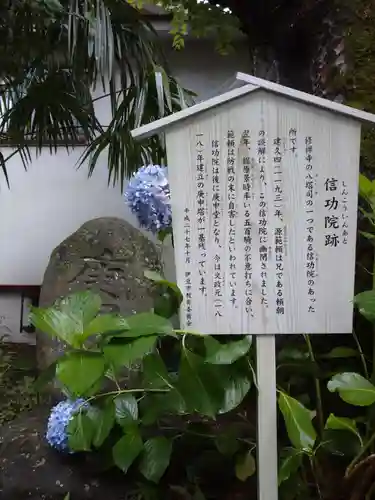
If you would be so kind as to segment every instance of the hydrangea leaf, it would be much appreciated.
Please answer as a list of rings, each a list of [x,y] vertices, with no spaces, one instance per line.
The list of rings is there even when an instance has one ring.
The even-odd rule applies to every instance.
[[[101,446],[109,435],[112,429],[115,422],[115,410],[112,401],[103,408],[96,407],[92,407],[88,410],[87,414],[93,423],[94,427],[94,434],[92,443],[97,449]]]
[[[133,395],[129,393],[123,393],[115,397],[113,401],[115,406],[115,416],[117,423],[124,427],[131,425],[138,419],[138,405],[137,401]]]
[[[147,337],[143,337],[137,338],[125,344],[121,344],[117,342],[111,342],[103,348],[104,357],[113,370],[116,372],[119,368],[124,367],[130,368],[134,363],[142,358],[153,350],[158,336],[149,336]]]
[[[68,440],[70,448],[74,451],[90,451],[92,442],[95,432],[95,426],[93,422],[89,417],[84,411],[80,411],[73,417],[69,423],[67,428]]]
[[[210,364],[227,365],[234,363],[234,361],[247,354],[252,344],[252,339],[250,335],[240,340],[230,342],[222,343],[210,336],[206,336],[204,340],[206,351],[206,356],[205,361]]]
[[[150,312],[141,313],[135,314],[127,318],[129,329],[120,336],[124,337],[138,337],[156,335],[173,335],[174,331],[172,323],[167,319]]]
[[[105,369],[105,362],[104,357],[99,353],[84,351],[69,353],[59,360],[57,364],[56,375],[58,379],[70,392],[76,396],[84,396],[90,388],[104,377]]]
[[[141,437],[139,433],[138,428],[132,427],[126,433],[113,447],[112,452],[114,462],[119,469],[126,473],[135,460],[141,452],[143,448],[143,443]]]
[[[152,438],[145,442],[140,462],[139,469],[143,476],[148,480],[157,483],[163,475],[169,464],[172,451],[172,441],[163,436]]]

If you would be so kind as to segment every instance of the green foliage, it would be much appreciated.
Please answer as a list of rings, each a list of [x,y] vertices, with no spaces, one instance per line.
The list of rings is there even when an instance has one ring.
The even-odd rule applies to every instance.
[[[375,387],[373,383],[374,378],[369,376],[369,365],[357,336],[353,334],[357,349],[346,346],[336,346],[328,352],[314,352],[310,338],[305,335],[306,345],[283,349],[279,354],[280,369],[284,370],[291,362],[291,374],[281,381],[289,391],[298,391],[296,399],[280,389],[279,396],[279,406],[284,420],[289,442],[293,447],[289,446],[283,450],[279,468],[279,482],[282,499],[298,498],[299,484],[302,488],[302,498],[315,498],[316,493],[322,499],[321,488],[324,481],[316,472],[322,468],[326,458],[338,456],[348,461],[344,481],[348,481],[348,498],[352,498],[350,492],[360,488],[361,475],[353,481],[350,474],[364,463],[375,442],[373,407],[375,400]],[[375,309],[374,290],[359,293],[353,301],[360,313],[368,320],[375,323]],[[306,376],[314,379],[316,409],[312,412],[303,404],[302,400],[311,401],[311,397],[303,392],[302,386],[307,382]],[[360,182],[360,192],[371,204],[373,186],[362,176]],[[339,366],[345,359],[347,367],[349,362],[358,368],[358,360],[362,364],[363,374],[353,371],[336,369],[335,365]],[[328,393],[339,395],[335,402],[334,411],[325,413],[323,405],[328,399]],[[345,408],[338,413],[335,408],[339,405],[339,400],[356,408],[354,412],[347,407],[347,415],[343,414]],[[306,470],[310,470],[315,482],[316,491],[312,492],[306,477]],[[321,385],[322,379],[326,380],[325,386]],[[296,366],[302,371],[297,375]],[[327,366],[324,372],[321,365]],[[373,220],[372,211],[369,216]],[[314,368],[308,367],[309,362]],[[372,368],[375,369],[373,360]]]
[[[137,427],[131,427],[125,431],[123,436],[116,443],[113,448],[113,456],[114,462],[119,469],[126,473],[135,460],[140,454],[144,448],[144,445],[141,436]]]
[[[284,393],[280,393],[278,402],[280,410],[283,415],[289,438],[295,448],[304,451],[311,451],[314,446],[316,438],[316,433],[312,423],[312,413],[304,407],[300,402]]]
[[[250,477],[256,472],[256,463],[251,449],[244,454],[240,455],[237,459],[235,468],[236,476],[240,481],[246,481]]]
[[[89,337],[102,333],[121,332],[130,329],[125,319],[115,314],[98,315],[101,305],[101,300],[99,296],[90,291],[80,292],[56,302],[53,307],[47,308],[31,308],[30,317],[30,321],[36,328],[53,337],[57,338],[63,342],[76,349],[80,348]]]
[[[360,312],[364,317],[370,321],[375,321],[375,290],[370,290],[361,293],[356,296],[354,302],[357,306]]]
[[[155,273],[146,273],[147,277],[160,292],[154,310],[124,318],[118,315],[100,314],[100,299],[89,292],[68,297],[47,309],[34,308],[31,313],[32,323],[68,344],[64,353],[47,371],[55,375],[66,394],[87,399],[89,407],[82,407],[69,425],[69,444],[74,449],[85,453],[110,449],[111,463],[125,473],[132,471],[145,481],[144,485],[158,484],[169,471],[169,466],[186,436],[190,442],[196,436],[219,456],[232,463],[234,475],[241,484],[256,473],[255,444],[253,438],[242,434],[241,427],[231,419],[233,415],[244,417],[241,407],[253,384],[253,357],[251,337],[245,335],[235,338],[205,336],[174,329],[170,318],[178,312],[183,297],[177,286]],[[278,406],[285,425],[280,433],[279,487],[281,500],[321,498],[322,477],[317,473],[328,456],[347,460],[347,475],[371,453],[375,441],[373,407],[375,400],[375,387],[369,373],[369,363],[355,334],[355,344],[337,345],[314,350],[310,337],[304,335],[304,343],[293,342],[278,352]],[[365,319],[375,322],[375,293],[371,290],[357,295],[353,302]],[[172,367],[163,349],[168,344],[176,361]],[[222,431],[219,424],[222,415],[228,415],[229,422]],[[124,379],[124,372],[135,367],[133,380]],[[368,183],[362,181],[363,191],[370,198],[371,192]],[[335,407],[324,408],[329,398],[335,402]],[[189,487],[186,498],[195,498]],[[344,409],[335,408],[340,402]],[[197,430],[195,421],[201,422]],[[196,485],[198,497],[201,491]]]
[[[301,451],[297,449],[292,448],[284,451],[284,456],[279,466],[278,481],[280,486],[284,481],[286,481],[294,474],[298,471],[302,464],[302,457],[303,455]]]
[[[91,292],[77,293],[66,298],[47,309],[33,308],[30,315],[32,323],[47,334],[63,341],[67,345],[65,353],[47,370],[55,375],[65,393],[75,398],[84,398],[90,405],[81,407],[68,426],[69,444],[74,451],[89,452],[112,446],[112,462],[126,474],[131,467],[148,481],[158,483],[168,468],[176,441],[181,435],[181,429],[172,430],[172,435],[163,431],[162,422],[175,418],[196,416],[214,423],[219,416],[237,409],[250,390],[252,383],[251,354],[251,340],[248,335],[231,342],[223,342],[212,337],[175,331],[168,316],[178,310],[182,296],[176,285],[153,273],[146,274],[161,290],[174,296],[164,316],[150,312],[139,313],[126,318],[112,314],[100,314],[101,299]],[[207,438],[224,454],[230,449],[236,455],[235,472],[242,481],[255,472],[255,461],[247,443],[247,450],[238,433],[224,435],[207,433]],[[167,339],[172,342],[179,358],[178,365],[173,371],[169,370],[163,358],[163,344]],[[141,367],[131,385],[122,383],[124,372],[136,364]],[[160,429],[156,436],[150,436],[150,424]]]
[[[337,391],[342,399],[347,403],[358,406],[371,406],[375,401],[375,386],[364,377],[357,373],[339,373],[330,380],[328,384],[328,389],[332,392]]]
[[[148,480],[154,482],[158,482],[161,478],[169,465],[172,451],[172,441],[162,436],[159,437],[151,438],[144,443],[139,469],[143,476]]]
[[[251,336],[246,336],[245,338],[239,341],[230,342],[223,344],[211,337],[206,337],[204,341],[206,349],[206,355],[205,362],[210,364],[221,365],[231,364],[241,357],[245,355],[249,352],[252,342]]]
[[[208,37],[213,37],[218,51],[223,54],[227,54],[230,51],[233,38],[238,33],[240,26],[239,20],[235,16],[231,15],[230,9],[226,8],[219,4],[197,2],[193,2],[189,0],[153,0],[149,3],[142,0],[128,0],[129,3],[140,10],[146,3],[160,6],[168,13],[172,14],[171,27],[170,33],[173,35],[173,47],[179,50],[184,47],[184,38],[189,31],[195,38]]]
[[[325,425],[325,429],[348,431],[354,434],[359,440],[362,446],[363,444],[362,438],[358,430],[355,420],[350,419],[345,417],[338,417],[331,413],[328,418]]]
[[[91,175],[102,153],[107,155],[109,181],[119,182],[122,190],[125,177],[145,163],[160,163],[165,157],[164,143],[157,136],[139,143],[133,140],[130,133],[133,128],[179,110],[192,103],[193,94],[181,88],[171,75],[157,36],[142,14],[125,0],[35,0],[24,2],[13,2],[10,9],[8,2],[0,1],[0,48],[1,74],[0,97],[2,113],[0,121],[0,141],[15,148],[7,156],[0,151],[0,167],[7,178],[7,161],[18,153],[26,168],[32,160],[31,149],[40,152],[44,146],[54,153],[61,144],[68,148],[86,145],[79,162],[80,166],[87,160]],[[97,102],[101,99],[109,99],[111,116],[108,127],[103,128],[97,115]],[[99,83],[100,87],[94,96],[92,90]]]
[[[336,0],[337,7],[344,37],[345,49],[345,58],[349,65],[345,75],[340,75],[337,79],[336,85],[338,92],[345,96],[348,104],[360,109],[375,113],[375,94],[371,80],[375,67],[375,33],[373,20],[375,11],[374,4],[371,0]],[[363,171],[367,173],[372,172],[375,166],[375,137],[373,127],[365,126],[363,130],[361,149],[361,160]]]

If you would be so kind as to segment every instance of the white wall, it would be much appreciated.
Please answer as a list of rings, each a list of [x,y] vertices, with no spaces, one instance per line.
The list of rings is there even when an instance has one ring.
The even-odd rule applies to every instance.
[[[0,287],[6,285],[40,285],[52,250],[63,240],[85,222],[93,218],[104,216],[115,216],[124,218],[137,225],[125,204],[119,187],[108,187],[106,158],[103,154],[92,178],[88,179],[86,167],[76,170],[76,163],[83,149],[79,148],[69,155],[63,147],[54,155],[50,155],[48,150],[35,159],[27,172],[24,171],[22,163],[16,155],[8,164],[11,187],[9,191],[0,171],[0,276]],[[248,69],[248,58],[246,48],[237,48],[235,53],[229,56],[220,56],[209,42],[197,41],[189,41],[183,51],[176,52],[171,47],[170,42],[165,41],[168,62],[174,74],[183,86],[196,92],[199,99],[205,99],[224,92],[233,86],[236,71]],[[17,329],[14,325],[19,324],[19,318],[15,319],[14,314],[19,308],[3,293],[0,302],[0,312],[3,327],[6,331]],[[173,252],[170,247],[165,249],[166,273],[170,280],[174,278]],[[109,109],[104,99],[96,104],[101,123],[106,124],[109,120]],[[21,339],[18,331],[14,331],[14,342]],[[17,295],[13,295],[13,301],[18,301]]]

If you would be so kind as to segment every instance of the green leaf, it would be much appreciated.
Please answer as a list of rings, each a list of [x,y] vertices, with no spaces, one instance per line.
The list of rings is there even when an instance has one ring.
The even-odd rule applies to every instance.
[[[98,312],[101,306],[101,301],[100,296],[89,291],[75,293],[58,301],[51,307],[46,309],[40,308],[31,308],[30,317],[30,322],[38,329],[54,338],[55,337],[74,347],[79,347],[82,343],[84,339],[83,335],[86,327],[93,319]]]
[[[176,295],[175,293],[168,288],[161,287],[160,291],[157,295],[154,301],[154,313],[160,316],[168,319],[172,317],[177,314],[181,303],[180,299]]]
[[[256,463],[251,451],[248,451],[246,454],[242,455],[238,458],[236,462],[235,471],[236,477],[240,480],[244,482],[255,473],[256,469]]]
[[[183,295],[180,289],[176,283],[171,282],[167,280],[160,274],[154,271],[148,270],[144,271],[144,276],[148,279],[160,285],[166,286],[166,287],[172,289],[176,296],[180,298],[181,303],[183,299]]]
[[[346,430],[338,430],[325,428],[322,435],[321,442],[322,448],[331,455],[343,457],[352,458],[360,453],[362,446],[362,440],[359,439],[359,435],[356,435],[350,431]]]
[[[298,361],[303,361],[307,359],[309,359],[309,354],[308,352],[301,349],[295,348],[291,348],[285,347],[287,348],[284,348],[279,352],[277,357],[279,362],[280,361],[287,361],[291,360]]]
[[[174,334],[173,326],[171,322],[167,319],[152,313],[146,312],[137,314],[127,317],[127,321],[129,330],[125,332],[120,336],[127,337],[138,337],[156,335],[170,335]]]
[[[358,432],[356,423],[354,420],[344,417],[338,417],[331,413],[328,418],[326,422],[325,427],[326,429],[343,430],[348,430],[352,432],[357,435]]]
[[[188,411],[195,412],[211,417],[215,417],[223,401],[223,390],[213,366],[204,363],[204,359],[188,350],[184,349],[181,356],[179,375],[177,383],[177,389],[185,401]]]
[[[141,415],[142,424],[146,426],[155,423],[161,416],[169,414],[174,415],[181,415],[187,412],[185,401],[179,392],[175,389],[171,389],[170,391],[164,394],[152,394],[148,393],[140,402]]]
[[[331,413],[328,418],[325,425],[325,429],[340,430],[349,431],[358,437],[362,444],[362,438],[358,431],[357,426],[355,421],[346,417],[338,417]]]
[[[143,371],[142,369],[143,379],[144,383],[147,388],[172,388],[172,386],[168,371],[164,363],[159,354],[153,353],[146,356],[143,361]]]
[[[360,234],[366,238],[373,242],[375,239],[375,234],[370,233],[362,231],[359,231]]]
[[[357,406],[369,406],[375,403],[375,386],[370,382],[358,373],[347,372],[343,373],[337,374],[331,378],[327,385],[329,391],[333,392],[337,391],[342,400],[350,404]]]
[[[278,477],[278,482],[279,486],[285,481],[289,479],[292,475],[298,471],[302,464],[302,454],[300,450],[290,449],[286,457],[284,457],[280,464],[279,468]]]
[[[157,483],[163,475],[169,464],[172,451],[172,442],[165,437],[161,436],[150,439],[144,443],[144,449],[141,458],[139,469],[140,471],[147,480]]]
[[[306,408],[297,400],[282,392],[280,392],[278,400],[280,411],[282,412],[289,439],[294,447],[299,450],[312,450],[316,439],[316,433],[312,423],[311,412]]]
[[[143,337],[137,338],[125,344],[121,344],[114,341],[103,347],[104,356],[107,362],[115,371],[122,367],[130,368],[137,361],[143,358],[145,355],[153,350],[158,336],[150,336],[148,337]]]
[[[137,421],[138,417],[138,405],[137,401],[133,395],[129,393],[123,393],[115,397],[113,401],[115,406],[115,416],[117,423],[124,427],[133,424]]]
[[[105,373],[105,362],[103,356],[99,353],[94,353],[86,351],[79,352],[72,352],[59,359],[57,363],[56,375],[59,381],[75,396],[83,396],[94,384],[98,383]]]
[[[157,236],[158,242],[159,240],[162,244],[164,242],[168,235],[171,235],[172,240],[173,238],[173,231],[171,228],[167,228],[169,229],[166,229],[158,231]]]
[[[343,347],[337,347],[333,348],[330,352],[322,355],[320,357],[324,359],[346,358],[353,357],[357,357],[359,356],[359,352],[357,350],[350,348],[342,346]]]
[[[131,428],[114,446],[112,450],[113,459],[116,466],[121,469],[125,474],[141,452],[143,448],[143,443],[141,437],[137,428]]]
[[[375,193],[375,184],[371,181],[364,175],[361,172],[359,175],[359,192],[360,196],[370,201],[372,201],[371,200]]]
[[[369,290],[356,295],[354,299],[354,303],[358,308],[360,313],[367,319],[372,322],[375,322],[375,290]]]
[[[238,359],[248,353],[252,343],[252,339],[250,335],[238,341],[229,342],[225,343],[221,343],[212,337],[206,336],[204,339],[206,350],[206,355],[205,362],[212,364],[226,365],[231,364]]]
[[[69,421],[67,429],[68,439],[69,445],[72,450],[77,451],[91,451],[91,446],[95,431],[95,427],[93,422],[85,412],[86,411],[80,411]]]
[[[87,415],[93,423],[94,427],[93,445],[98,448],[102,445],[109,435],[112,429],[115,422],[115,414],[114,407],[111,403],[102,408],[96,407],[92,407],[87,411]]]
[[[122,332],[128,330],[129,326],[127,320],[121,316],[116,314],[104,314],[98,316],[91,321],[87,326],[84,331],[83,337],[86,339],[87,338],[94,335],[107,333],[114,332]]]
[[[147,269],[149,270],[147,270],[144,271],[144,276],[151,281],[158,283],[169,283],[162,274],[156,271]]]
[[[81,325],[76,317],[70,316],[56,309],[52,308],[45,309],[39,308],[32,308],[29,317],[30,323],[37,329],[53,338],[57,338],[69,345],[74,346],[77,333],[80,334]]]
[[[231,457],[238,451],[239,447],[239,443],[237,433],[226,430],[216,437],[214,441],[216,446],[218,450],[222,455]]]
[[[101,305],[101,298],[99,294],[96,294],[89,290],[80,292],[77,292],[61,299],[55,302],[55,307],[57,307],[64,313],[68,315],[74,316],[79,319],[82,327],[82,332],[85,326],[91,322],[99,312]]]
[[[251,387],[251,380],[245,375],[240,374],[242,373],[231,372],[223,372],[222,387],[224,392],[224,396],[221,404],[218,410],[218,414],[223,414],[233,410],[238,407],[245,397],[249,391]],[[221,371],[218,371],[218,375],[220,378]]]

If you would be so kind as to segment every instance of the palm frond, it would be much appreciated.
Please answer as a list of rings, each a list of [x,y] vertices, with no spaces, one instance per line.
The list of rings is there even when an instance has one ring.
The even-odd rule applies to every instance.
[[[126,0],[35,0],[31,2],[15,0],[9,10],[9,2],[0,0],[0,125],[0,140],[14,146],[26,168],[30,158],[30,139],[32,139],[38,153],[46,144],[53,153],[61,143],[68,148],[82,136],[89,144],[79,164],[88,161],[89,173],[94,169],[100,154],[108,154],[109,182],[119,182],[122,189],[124,178],[132,173],[141,163],[163,161],[165,154],[163,141],[157,137],[140,144],[133,143],[130,130],[143,123],[147,123],[188,105],[192,95],[182,89],[170,75],[161,48],[154,30]],[[112,117],[108,128],[98,122],[95,112],[92,90],[98,83],[102,84],[104,92],[110,98]],[[6,176],[6,156],[0,152],[0,167]]]
[[[131,130],[143,124],[151,122],[179,110],[193,102],[193,94],[181,88],[174,78],[168,76],[161,68],[156,68],[149,76],[147,80],[140,89],[135,85],[121,91],[121,99],[116,108],[109,126],[87,147],[80,159],[80,167],[88,161],[89,175],[93,173],[94,169],[101,154],[108,154],[108,183],[119,183],[122,191],[125,180],[142,165],[150,163],[166,164],[166,154],[163,137],[154,136],[142,142],[134,141],[131,135]]]
[[[101,128],[95,117],[91,95],[89,89],[85,83],[77,80],[69,69],[58,69],[54,71],[50,69],[38,68],[29,73],[22,84],[9,85],[0,95],[0,100],[3,113],[0,122],[0,133],[7,138],[8,143],[15,144],[19,148],[27,149],[30,140],[34,141],[39,152],[48,143],[51,152],[57,150],[57,146],[61,144],[68,145],[77,142],[83,136],[86,141],[92,140]]]

